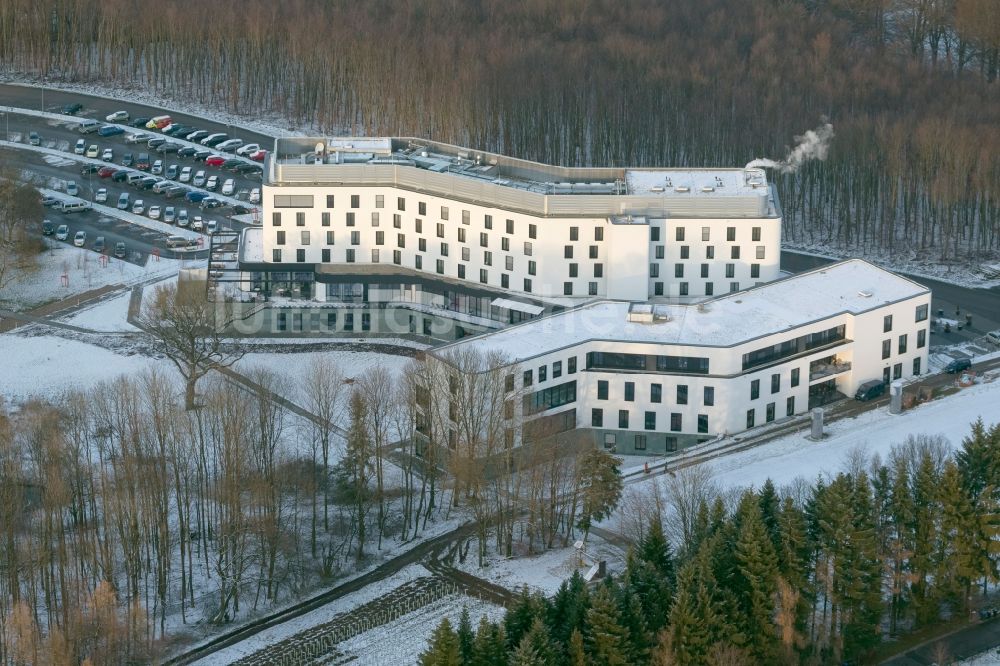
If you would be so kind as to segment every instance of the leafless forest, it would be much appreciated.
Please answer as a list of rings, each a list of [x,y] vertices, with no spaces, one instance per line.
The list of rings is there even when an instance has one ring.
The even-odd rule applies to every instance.
[[[778,178],[791,242],[957,262],[994,256],[1000,249],[1000,17],[995,0],[771,0],[737,3],[720,0],[583,0],[350,2],[223,0],[209,3],[172,0],[155,5],[117,0],[8,0],[0,4],[0,66],[9,73],[145,87],[178,101],[191,100],[251,117],[279,114],[301,124],[336,132],[414,134],[567,165],[738,165],[760,156],[780,157],[796,135],[827,117],[837,130],[829,159]]]

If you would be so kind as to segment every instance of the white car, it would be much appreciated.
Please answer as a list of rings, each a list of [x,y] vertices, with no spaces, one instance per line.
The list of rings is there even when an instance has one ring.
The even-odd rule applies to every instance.
[[[122,110],[111,113],[106,117],[106,121],[111,122],[121,122],[128,121],[130,116],[127,111]]]
[[[75,181],[68,181],[66,185],[66,193],[71,196],[78,196],[79,192],[78,186]]]
[[[151,167],[150,173],[154,175],[161,175],[163,172],[163,168],[164,168],[162,160],[155,160]]]
[[[234,193],[235,189],[235,183],[234,179],[230,178],[225,180],[222,186],[221,193],[226,196],[230,196]]]
[[[212,143],[217,139],[226,137],[226,133],[215,133],[201,139],[200,143],[203,145],[208,145]]]
[[[99,188],[95,194],[94,201],[97,203],[106,203],[108,195],[108,192],[106,188]]]
[[[131,212],[137,215],[141,215],[145,209],[144,202],[142,199],[138,199],[133,203]]]
[[[186,183],[190,181],[192,173],[191,167],[185,165],[181,170],[178,180],[183,183]]]
[[[198,170],[195,174],[192,180],[192,185],[199,188],[204,186],[206,182],[206,174],[204,170]]]
[[[243,145],[243,141],[238,139],[230,139],[220,143],[215,146],[215,149],[220,150],[229,151],[231,152],[239,148]]]
[[[986,337],[988,341],[996,345],[1000,346],[1000,329],[996,329],[998,330],[991,331],[986,334]]]
[[[213,175],[208,178],[205,184],[205,189],[212,191],[216,190],[219,184],[217,176]]]
[[[82,247],[85,245],[87,236],[86,232],[81,230],[81,231],[76,232],[74,239],[74,245],[78,247]]]
[[[100,152],[99,147],[95,144],[91,144],[87,149],[85,155],[88,158],[97,158]]]
[[[217,232],[218,225],[217,221],[213,219],[206,222],[206,229],[209,234],[213,234]]]
[[[260,202],[261,195],[260,188],[252,188],[249,194],[248,201],[255,204]]]
[[[68,239],[69,229],[67,225],[63,224],[58,227],[55,236],[57,240],[64,241]]]
[[[151,205],[148,211],[148,217],[154,220],[159,220],[161,216],[161,207],[158,205]]]
[[[236,155],[247,156],[256,152],[261,149],[260,145],[256,143],[251,143],[242,146],[236,150]]]
[[[177,215],[177,225],[180,227],[187,227],[189,224],[189,220],[188,211],[185,209],[180,209]]]
[[[192,219],[191,228],[196,231],[202,231],[204,227],[203,218],[199,215],[195,215]]]
[[[176,216],[175,208],[172,206],[166,206],[163,213],[163,221],[167,223],[171,223],[175,222]]]
[[[140,133],[131,134],[126,137],[125,142],[128,144],[136,144],[148,141],[150,137],[148,134]]]
[[[113,154],[113,150],[110,148],[106,148],[103,152],[101,158],[103,161],[110,162],[114,160]]]
[[[78,139],[75,144],[74,153],[78,155],[83,155],[86,150],[86,143],[84,139]]]

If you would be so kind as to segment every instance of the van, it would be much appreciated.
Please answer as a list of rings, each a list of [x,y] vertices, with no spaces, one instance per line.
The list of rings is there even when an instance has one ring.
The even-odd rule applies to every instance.
[[[949,374],[955,374],[972,368],[972,363],[970,358],[962,358],[960,359],[954,359],[945,366],[945,372]]]
[[[160,129],[172,123],[170,116],[166,115],[162,115],[151,118],[146,124],[146,129]]]
[[[854,398],[858,401],[868,401],[884,395],[885,391],[885,384],[879,379],[863,382],[858,388]]]
[[[100,123],[95,120],[82,120],[78,127],[78,131],[83,134],[87,134],[98,131],[100,127]]]
[[[988,332],[985,337],[989,343],[1000,346],[1000,329]]]
[[[57,208],[64,213],[72,213],[85,211],[90,208],[90,204],[86,202],[78,202],[65,201]]]
[[[169,236],[166,240],[166,246],[169,248],[173,248],[186,247],[189,245],[189,241],[185,238],[180,236]]]

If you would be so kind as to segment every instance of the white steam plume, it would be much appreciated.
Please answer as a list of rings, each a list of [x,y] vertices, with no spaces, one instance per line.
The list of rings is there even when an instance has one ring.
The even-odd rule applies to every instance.
[[[833,125],[827,122],[816,129],[806,131],[803,135],[794,137],[797,144],[782,161],[777,161],[765,158],[756,159],[747,164],[745,168],[761,167],[778,169],[783,173],[793,173],[805,162],[815,159],[822,161],[826,159],[830,142],[834,136]]]

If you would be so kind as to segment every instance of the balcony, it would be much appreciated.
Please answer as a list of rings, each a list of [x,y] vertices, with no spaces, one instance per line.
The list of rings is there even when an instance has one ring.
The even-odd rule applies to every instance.
[[[851,362],[847,361],[843,361],[834,356],[815,360],[810,363],[809,374],[809,379],[810,383],[837,375],[851,370]]]

